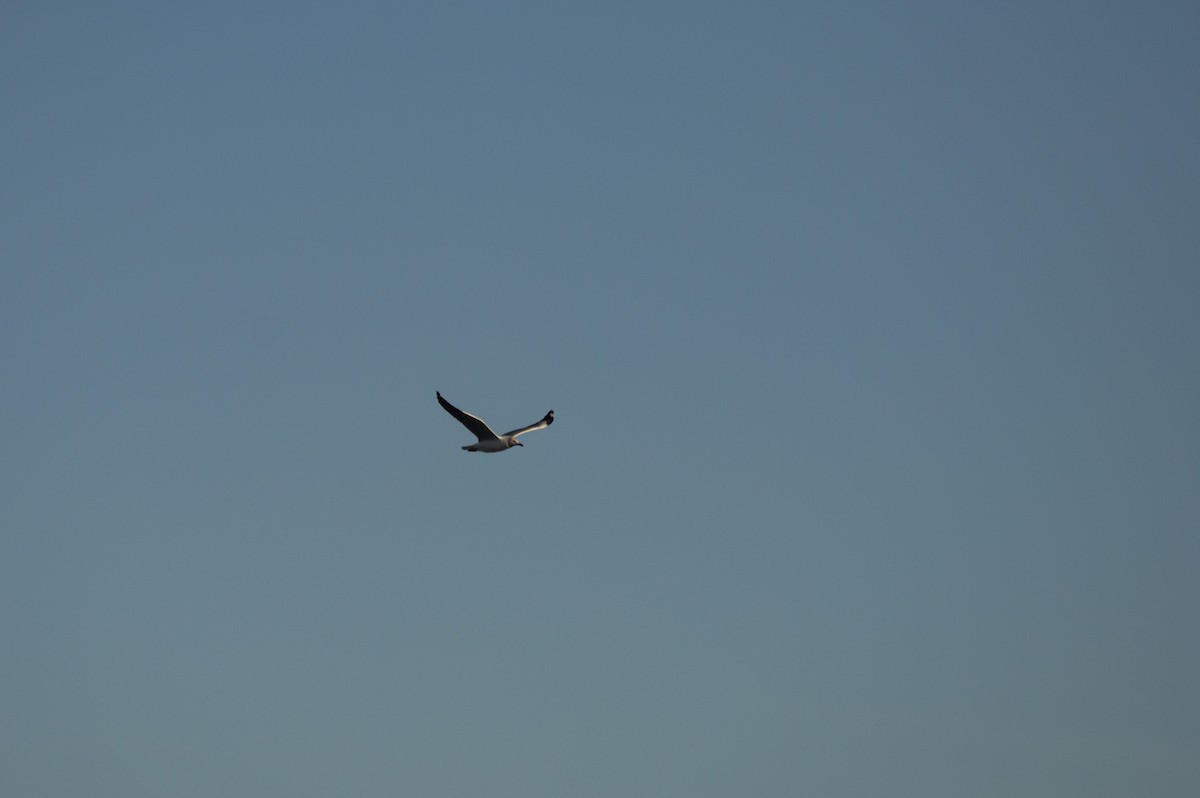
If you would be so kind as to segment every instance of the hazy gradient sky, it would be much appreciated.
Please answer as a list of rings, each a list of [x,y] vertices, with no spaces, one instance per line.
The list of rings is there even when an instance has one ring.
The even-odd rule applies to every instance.
[[[1200,794],[1200,402],[1200,6],[1195,3],[319,3],[7,2],[0,15],[0,794],[49,798],[405,796],[1054,796],[1178,796]],[[471,436],[435,404],[434,389],[505,430],[556,411],[556,424],[499,456],[462,453]]]

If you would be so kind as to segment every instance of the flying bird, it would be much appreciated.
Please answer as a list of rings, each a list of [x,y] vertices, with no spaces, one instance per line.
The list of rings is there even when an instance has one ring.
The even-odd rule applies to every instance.
[[[466,451],[491,453],[504,451],[515,446],[524,446],[517,438],[526,433],[548,427],[554,420],[554,411],[549,411],[539,422],[498,435],[489,428],[484,421],[455,407],[442,397],[439,390],[437,397],[439,404],[478,438],[478,442],[461,448]]]

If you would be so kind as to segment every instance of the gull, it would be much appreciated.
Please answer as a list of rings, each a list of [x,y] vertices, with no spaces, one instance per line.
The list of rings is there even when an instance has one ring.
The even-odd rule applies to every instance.
[[[524,446],[517,438],[523,434],[548,427],[554,420],[554,411],[549,411],[539,422],[499,435],[495,434],[482,420],[455,407],[446,400],[438,391],[437,398],[439,404],[479,439],[477,443],[461,447],[466,451],[491,453],[504,451],[515,446]]]

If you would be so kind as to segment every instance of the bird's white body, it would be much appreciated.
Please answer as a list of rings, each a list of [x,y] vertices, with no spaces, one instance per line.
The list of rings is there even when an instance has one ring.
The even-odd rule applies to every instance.
[[[462,449],[466,451],[493,453],[503,451],[515,445],[522,445],[514,439],[498,438],[481,441],[471,445],[463,446]]]

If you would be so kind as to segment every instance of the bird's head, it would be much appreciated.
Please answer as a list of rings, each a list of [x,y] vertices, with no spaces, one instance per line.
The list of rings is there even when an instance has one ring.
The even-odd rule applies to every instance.
[[[523,443],[518,440],[514,438],[510,442],[510,447],[516,446],[520,446],[523,447]]]

